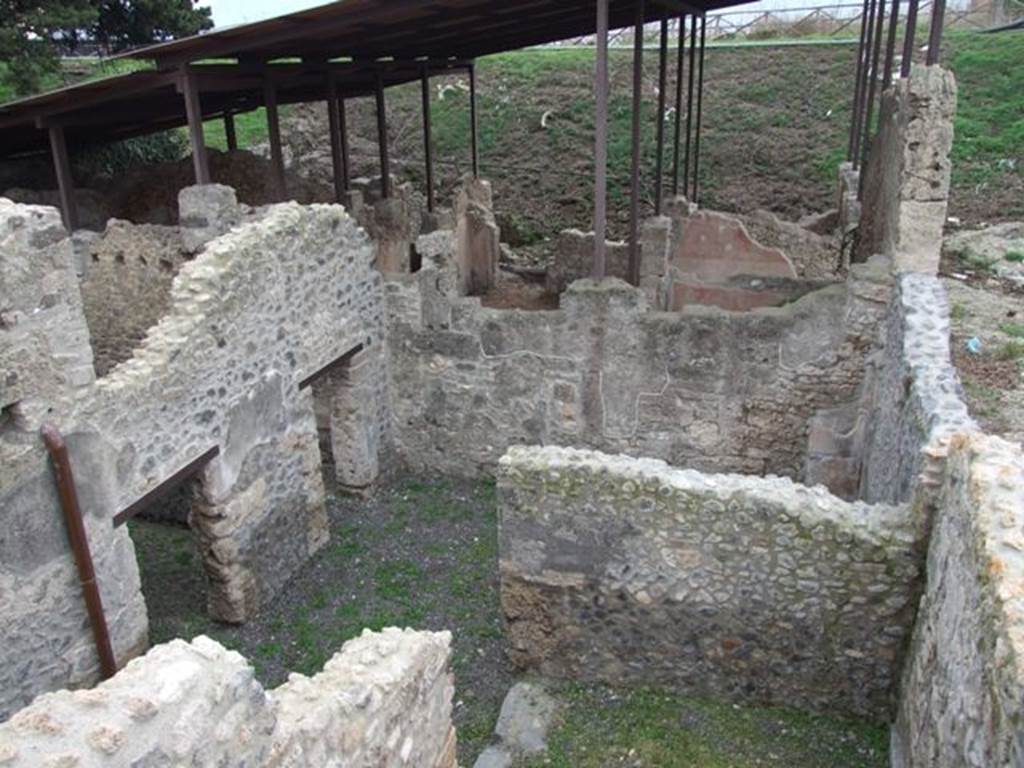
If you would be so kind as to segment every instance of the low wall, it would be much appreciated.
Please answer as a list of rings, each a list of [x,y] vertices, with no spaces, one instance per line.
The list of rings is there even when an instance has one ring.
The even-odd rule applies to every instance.
[[[685,693],[755,703],[789,705],[887,720],[919,589],[920,543],[906,508],[851,503],[783,479],[704,474],[671,469],[662,462],[572,449],[515,447],[502,458],[498,479],[501,594],[513,662],[545,674],[576,679],[673,687]]]
[[[894,503],[910,500],[917,486],[934,487],[941,481],[943,463],[949,438],[957,432],[976,428],[963,401],[960,381],[951,360],[949,302],[945,289],[936,277],[907,273],[900,278],[884,329],[884,348],[861,393],[860,422],[863,426],[863,452],[859,495],[866,500]]]
[[[927,563],[928,577],[903,678],[897,722],[892,732],[891,762],[894,768],[924,768],[932,766],[983,768],[1024,765],[1024,536],[1024,456],[1019,448],[998,438],[974,434],[955,437],[942,482]]]
[[[859,389],[864,363],[889,299],[890,281],[885,268],[858,264],[847,283],[815,291],[786,306],[739,313],[699,306],[683,312],[651,312],[643,291],[616,280],[576,282],[562,295],[560,310],[532,312],[483,308],[478,300],[452,295],[450,275],[424,258],[424,268],[413,276],[389,276],[386,289],[392,402],[392,433],[398,454],[413,468],[471,476],[490,473],[511,444],[577,445],[663,459],[671,463],[705,470],[801,476],[809,418],[816,411],[851,399]]]
[[[453,685],[448,670],[450,634],[388,629],[351,640],[312,678],[295,674],[280,688],[264,692],[244,658],[203,636],[190,643],[178,640],[157,647],[93,690],[46,694],[0,726],[0,763],[11,768],[47,766],[113,767],[178,765],[287,766],[294,768],[405,766],[412,768],[455,768],[455,735],[451,720]]]

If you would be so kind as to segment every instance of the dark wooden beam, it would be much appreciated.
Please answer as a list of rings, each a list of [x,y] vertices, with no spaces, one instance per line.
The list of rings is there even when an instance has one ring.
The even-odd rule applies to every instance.
[[[421,91],[424,149],[427,208],[429,212],[434,212],[433,157],[431,131],[431,112],[430,75],[428,66],[424,63],[421,78]]]
[[[706,37],[706,17],[700,16],[700,38],[699,65],[694,145],[693,180],[693,191],[692,202],[699,205],[699,174],[700,148],[702,129],[702,109],[705,61]]]
[[[234,116],[233,112],[226,112],[223,118],[227,147],[229,152],[237,151],[238,147]]]
[[[469,70],[470,96],[470,116],[471,162],[473,177],[479,178],[479,150],[478,127],[478,114],[477,99],[476,76],[475,64],[471,64]]]
[[[632,151],[631,174],[629,258],[628,280],[635,285],[639,283],[639,230],[641,135],[641,123],[644,32],[644,0],[636,0],[635,9],[633,67],[632,122]]]
[[[342,150],[342,118],[343,102],[338,93],[336,77],[333,73],[328,73],[328,82],[327,106],[332,160],[332,176],[336,202],[343,203],[345,198],[344,194],[348,185],[347,172]]]
[[[272,180],[274,188],[274,193],[277,200],[284,200],[287,194],[280,130],[276,83],[270,78],[266,78],[264,85],[264,103],[266,112],[271,159]]]
[[[191,146],[196,184],[209,184],[211,179],[203,129],[203,113],[199,91],[194,74],[189,66],[182,67],[181,78],[181,87],[184,100]]]
[[[609,88],[608,67],[608,44],[609,0],[596,0],[597,25],[595,78],[594,82],[595,104],[595,132],[594,229],[595,235],[592,277],[596,280],[602,280],[606,275],[606,244],[607,155],[608,93]]]
[[[656,138],[655,205],[655,215],[661,215],[662,209],[664,143],[664,133],[666,101],[668,47],[668,15],[664,11],[660,24],[659,67],[659,85]]]
[[[63,127],[56,125],[51,125],[48,129],[51,152],[57,181],[63,221],[66,229],[71,232],[78,228],[79,220],[77,205],[74,194],[74,185]]]
[[[686,15],[679,16],[677,59],[676,63],[674,133],[672,191],[673,196],[677,196],[679,192],[679,175],[681,155],[681,148],[680,143],[681,139],[684,62],[684,46],[686,34]]]
[[[384,198],[391,198],[390,162],[389,160],[386,109],[383,79],[378,70],[375,94],[378,137],[381,171],[381,193]]]

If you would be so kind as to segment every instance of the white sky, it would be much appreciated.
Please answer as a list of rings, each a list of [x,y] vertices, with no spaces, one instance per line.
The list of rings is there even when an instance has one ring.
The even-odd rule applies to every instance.
[[[200,5],[206,5],[212,8],[215,26],[219,27],[231,25],[258,21],[275,16],[326,4],[327,0],[201,0]]]

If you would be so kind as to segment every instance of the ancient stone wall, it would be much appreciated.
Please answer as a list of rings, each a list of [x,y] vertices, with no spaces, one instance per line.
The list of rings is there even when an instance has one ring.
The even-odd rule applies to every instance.
[[[907,508],[843,502],[820,488],[809,489],[785,479],[703,474],[673,469],[660,461],[554,447],[514,447],[502,458],[498,476],[501,591],[512,659],[519,665],[557,677],[673,687],[688,694],[852,714],[887,721],[902,651],[911,629],[919,582],[921,542]]]
[[[387,295],[393,434],[400,457],[413,467],[470,476],[492,472],[500,456],[513,443],[577,445],[663,459],[673,464],[708,470],[799,476],[804,463],[808,419],[815,411],[852,398],[861,382],[863,363],[889,299],[888,271],[875,265],[858,265],[848,283],[815,291],[786,306],[738,314],[701,306],[673,313],[650,311],[643,291],[613,279],[602,282],[578,281],[562,296],[560,310],[531,312],[482,308],[478,300],[451,295],[449,273],[426,257],[420,274],[388,280]]]
[[[955,432],[976,428],[963,401],[960,382],[951,360],[949,344],[949,299],[938,278],[916,274],[905,274],[900,278],[884,329],[884,346],[867,378],[859,400],[858,422],[863,432],[859,496],[867,501],[902,502],[911,499],[917,486],[935,487],[940,481],[948,440]]]
[[[861,260],[878,253],[890,256],[896,271],[935,274],[939,264],[942,234],[946,219],[951,169],[950,152],[952,145],[957,92],[954,76],[939,66],[917,66],[913,68],[910,78],[899,79],[882,94],[878,134],[873,140],[864,173],[857,253]]]
[[[0,202],[0,406],[0,504],[4,532],[0,537],[0,602],[4,620],[0,633],[0,720],[28,702],[35,693],[61,686],[87,684],[97,678],[99,665],[48,459],[38,435],[39,424],[48,419],[63,424],[56,414],[90,391],[94,377],[89,340],[70,246],[58,210]],[[121,663],[146,648],[147,624],[132,544],[125,529],[113,529],[109,511],[100,504],[110,468],[94,452],[94,435],[85,433],[69,437],[70,450],[76,455],[76,473],[93,481],[80,489],[79,499],[117,660]]]
[[[976,433],[956,436],[943,476],[927,561],[927,581],[902,682],[898,716],[892,732],[891,763],[895,768],[923,768],[933,766],[980,768],[1024,765],[1024,530],[1024,459],[1019,446]]]
[[[455,768],[455,735],[451,720],[453,687],[448,667],[450,634],[388,629],[351,640],[312,678],[295,674],[281,687],[265,692],[243,657],[202,636],[189,643],[179,640],[157,647],[93,690],[45,694],[0,726],[0,763],[11,768],[36,768],[40,766],[77,766],[84,768],[174,765],[313,768],[374,768],[381,766],[420,768]]]

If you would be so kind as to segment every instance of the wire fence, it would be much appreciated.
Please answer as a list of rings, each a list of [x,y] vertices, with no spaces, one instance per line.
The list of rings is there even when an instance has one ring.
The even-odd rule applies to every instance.
[[[706,34],[709,41],[750,41],[788,39],[857,40],[863,11],[863,3],[841,3],[769,8],[760,3],[753,9],[748,8],[707,14]],[[1024,14],[1024,0],[966,0],[960,3],[947,3],[943,25],[944,29],[970,30],[979,31],[997,26]],[[633,45],[633,27],[628,27],[610,32],[609,45],[615,47],[629,47]],[[555,43],[547,47],[590,46],[595,45],[595,35],[589,35]],[[922,0],[919,6],[918,27],[926,28],[930,21],[931,0]],[[655,22],[644,27],[645,44],[655,44],[659,34],[659,24]],[[679,17],[669,18],[669,26],[674,38],[678,33]]]

